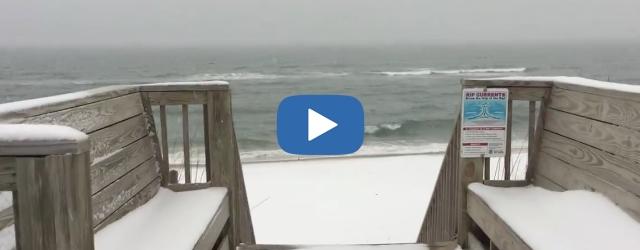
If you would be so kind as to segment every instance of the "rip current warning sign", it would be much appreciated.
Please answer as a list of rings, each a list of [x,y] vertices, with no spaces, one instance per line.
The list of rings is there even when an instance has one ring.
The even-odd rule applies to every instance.
[[[509,93],[508,89],[500,88],[481,89],[477,88],[471,89],[463,89],[461,122],[461,157],[465,158],[480,157],[499,157],[504,156],[506,147],[506,139],[508,108],[508,97]]]

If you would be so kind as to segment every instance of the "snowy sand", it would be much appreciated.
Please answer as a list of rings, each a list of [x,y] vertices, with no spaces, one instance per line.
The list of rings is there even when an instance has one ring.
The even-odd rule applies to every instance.
[[[400,243],[415,242],[441,165],[442,155],[413,155],[409,156],[375,157],[314,160],[244,164],[245,180],[257,242],[264,244],[279,244]]]

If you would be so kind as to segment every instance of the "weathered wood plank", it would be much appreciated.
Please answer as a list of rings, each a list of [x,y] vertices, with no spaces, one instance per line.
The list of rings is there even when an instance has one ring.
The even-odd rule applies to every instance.
[[[550,180],[548,178],[541,174],[536,174],[532,179],[532,183],[537,186],[553,191],[564,191],[567,189]]]
[[[92,132],[142,113],[142,105],[140,97],[138,93],[130,94],[93,103],[53,112],[27,118],[21,123],[46,124],[63,125],[72,127],[86,133]]]
[[[227,195],[223,200],[217,211],[215,213],[212,219],[203,233],[198,240],[193,248],[195,250],[208,250],[213,249],[219,237],[224,236],[220,234],[222,234],[225,224],[229,221],[230,217],[230,209],[229,196]]]
[[[152,181],[158,177],[159,175],[156,169],[154,159],[150,159],[134,169],[119,179],[115,181],[97,193],[93,195],[92,199],[93,211],[93,225],[97,225],[110,215],[117,209],[139,192]]]
[[[520,250],[520,249],[529,250],[532,248],[510,228],[510,226],[503,221],[479,196],[472,191],[469,191],[467,198],[468,202],[467,209],[470,216],[483,231],[499,249]]]
[[[102,229],[108,225],[116,221],[124,216],[128,213],[141,206],[154,197],[157,193],[160,187],[160,179],[156,178],[133,197],[127,201],[121,206],[115,210],[112,214],[107,217],[101,222],[94,226],[94,233]]]
[[[590,146],[550,132],[545,132],[541,150],[550,155],[574,166],[581,170],[586,171],[608,182],[613,183],[639,196],[640,200],[640,163],[634,161],[630,159],[611,154]]]
[[[131,170],[154,156],[151,147],[151,136],[147,136],[114,152],[107,157],[102,158],[98,161],[94,162],[91,168],[92,192],[93,195],[112,182],[118,179]]]
[[[527,166],[526,175],[525,179],[531,181],[535,174],[539,156],[538,156],[540,149],[543,134],[546,122],[546,115],[550,99],[550,91],[548,91],[542,101],[540,101],[539,110],[536,121],[534,136],[533,150],[531,150],[532,154],[529,158],[531,160]]]
[[[190,147],[189,124],[189,112],[188,105],[182,105],[182,129],[183,135],[182,133],[183,139],[183,159],[185,183],[191,183],[191,170],[190,151]]]
[[[203,120],[204,124],[203,131],[204,138],[205,158],[205,163],[206,181],[209,182],[211,181],[211,173],[212,175],[211,166],[212,168],[211,161],[211,155],[209,154],[211,146],[210,145],[210,139],[209,134],[214,132],[209,131],[213,128],[208,124],[212,123],[210,116],[212,117],[213,116],[209,111],[208,105],[204,103],[203,108]]]
[[[614,154],[635,159],[640,159],[640,132],[626,128],[590,119],[559,111],[550,108],[547,113],[545,129],[581,142]]]
[[[538,101],[543,99],[546,94],[549,90],[549,88],[531,87],[509,87],[510,95],[511,99],[514,100]]]
[[[141,114],[113,125],[94,132],[89,135],[91,143],[91,155],[92,161],[98,161],[103,157],[110,154],[119,149],[147,135],[147,131],[144,118],[143,118]]]
[[[194,104],[206,104],[207,100],[207,96],[206,91],[182,91],[180,92],[177,91],[173,92],[143,92],[149,95],[150,105],[171,105]]]
[[[156,167],[160,172],[161,176],[165,176],[166,173],[163,171],[166,169],[162,169],[161,163],[163,159],[162,152],[160,146],[157,129],[156,130],[155,120],[153,116],[154,113],[151,104],[150,104],[148,95],[144,93],[140,93],[142,101],[144,111],[143,116],[146,122],[145,121],[146,128],[150,138],[151,138],[151,142],[149,146],[152,150],[156,163]]]
[[[529,185],[529,182],[525,180],[484,180],[483,183],[484,184],[488,186],[501,187],[521,187]]]
[[[559,88],[553,88],[550,106],[555,109],[574,114],[622,126],[636,130],[640,130],[640,94],[635,101],[631,101],[580,92],[567,90]]]
[[[519,79],[497,78],[488,78],[484,79],[464,79],[462,83],[463,87],[492,87],[499,88],[515,87],[538,88],[548,88],[554,85],[553,80],[549,79],[540,80],[526,79]]]
[[[161,138],[161,144],[162,158],[160,166],[160,171],[162,178],[161,182],[162,186],[167,186],[169,182],[169,156],[168,137],[168,133],[166,111],[166,105],[160,105],[160,114],[161,132],[160,136]]]
[[[627,91],[624,89],[634,85],[597,81],[588,79],[581,79],[584,81],[592,81],[598,82],[600,86],[579,84],[569,82],[557,81],[554,83],[554,87],[569,90],[593,94],[607,97],[617,99],[622,99],[632,101],[636,101],[640,99],[640,89],[636,88],[635,91]]]
[[[17,162],[17,183],[14,201],[14,210],[16,221],[17,249],[75,249],[79,250],[86,249],[93,249],[93,234],[90,221],[91,211],[89,175],[89,158],[87,153],[76,155],[57,155],[33,158],[20,158]]]
[[[534,101],[530,101],[529,104],[528,126],[528,148],[527,146],[528,152],[527,167],[531,165],[532,165],[535,148],[536,147],[535,142],[536,117],[535,115],[536,113],[536,102]]]
[[[12,225],[14,222],[14,215],[13,208],[11,205],[10,207],[3,209],[5,210],[0,211],[0,230],[3,229],[8,226]]]
[[[119,85],[105,87],[65,94],[48,97],[27,100],[9,103],[0,104],[0,122],[7,123],[21,123],[25,118],[53,112],[101,101],[107,99],[129,94],[138,91],[138,87],[127,85]]]
[[[15,166],[16,162],[14,157],[0,157],[0,190],[12,190],[14,186],[15,182]]]
[[[232,208],[232,229],[229,235],[232,245],[236,246],[242,243],[251,244],[255,244],[255,238],[247,198],[243,175],[234,128],[233,122],[231,102],[231,97],[229,92],[209,92],[208,100],[209,112],[212,112],[211,121],[210,125],[212,129],[209,135],[211,149],[209,153],[213,170],[212,183],[216,186],[220,186],[227,187],[230,192]]]
[[[471,231],[472,223],[467,210],[467,202],[468,185],[474,182],[482,182],[483,174],[483,158],[477,158],[466,158],[460,159],[460,165],[461,169],[460,173],[460,182],[457,190],[458,192],[459,203],[458,224],[458,244],[464,248],[469,248],[468,239],[468,233]]]
[[[504,165],[504,180],[511,180],[511,166],[512,134],[512,127],[513,113],[512,111],[513,101],[510,95],[509,97],[507,111],[507,123],[506,134],[505,153],[503,167]]]
[[[140,91],[147,92],[172,91],[220,91],[224,92],[229,90],[229,86],[228,82],[222,81],[201,81],[197,82],[172,82],[164,83],[144,84],[138,85]]]
[[[601,193],[608,197],[619,206],[633,217],[636,221],[640,221],[640,199],[634,194],[618,186],[614,183],[610,183],[588,172],[571,165],[556,158],[550,155],[545,152],[541,152],[541,155],[538,174],[543,175],[550,180],[568,190],[574,190],[578,189],[594,191]]]
[[[166,188],[168,188],[175,192],[180,192],[198,190],[208,188],[214,186],[210,183],[189,183],[187,184],[180,184],[170,185]]]

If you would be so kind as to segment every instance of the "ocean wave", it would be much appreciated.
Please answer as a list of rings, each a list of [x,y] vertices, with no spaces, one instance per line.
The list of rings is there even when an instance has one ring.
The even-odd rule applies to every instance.
[[[416,70],[400,71],[390,71],[374,72],[374,73],[392,77],[395,76],[416,76],[431,75],[433,72],[429,69],[414,69]]]
[[[351,74],[347,72],[303,72],[285,75],[281,74],[268,74],[249,72],[234,72],[232,73],[220,73],[214,74],[208,73],[192,75],[187,77],[187,80],[267,80],[287,78],[322,78],[339,77],[343,77]]]
[[[429,75],[457,75],[466,74],[501,73],[511,73],[524,72],[528,69],[524,67],[516,67],[512,68],[482,68],[460,69],[449,69],[445,70],[439,69],[431,69],[427,68],[421,69],[414,69],[403,71],[390,71],[372,72],[374,73],[392,77],[422,76]]]
[[[528,69],[524,67],[519,67],[515,68],[486,68],[468,69],[464,69],[442,70],[433,70],[432,73],[435,74],[456,75],[459,74],[467,74],[490,73],[509,73],[524,72]]]
[[[280,75],[266,74],[259,73],[243,72],[239,72],[237,73],[226,73],[212,74],[208,73],[192,75],[187,77],[188,80],[257,80],[272,79],[276,79],[284,77]]]
[[[400,136],[408,136],[425,135],[426,132],[434,132],[434,135],[439,135],[440,130],[449,130],[452,124],[453,124],[451,119],[434,119],[430,120],[406,120],[402,122],[383,123],[375,125],[369,125],[365,126],[365,135],[383,138],[394,138]]]

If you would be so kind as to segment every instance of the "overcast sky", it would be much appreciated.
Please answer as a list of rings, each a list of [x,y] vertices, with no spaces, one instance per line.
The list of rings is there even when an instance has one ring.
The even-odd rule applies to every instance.
[[[419,0],[103,0],[98,1],[76,0],[0,0],[0,46],[196,46],[237,44],[242,45],[289,45],[356,44],[456,43],[514,42],[595,40],[616,41],[640,40],[640,0],[499,0],[441,1]]]

